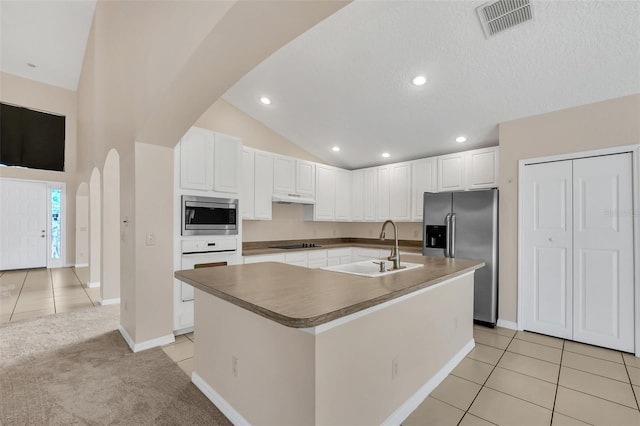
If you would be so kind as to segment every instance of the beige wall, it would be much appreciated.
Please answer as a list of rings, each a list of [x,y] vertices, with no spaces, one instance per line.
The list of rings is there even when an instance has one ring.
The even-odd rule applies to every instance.
[[[0,101],[6,103],[65,116],[65,161],[64,172],[6,167],[0,167],[0,177],[33,180],[64,182],[66,186],[66,240],[65,259],[67,264],[75,264],[75,216],[76,208],[75,204],[76,182],[76,144],[77,106],[76,92],[42,83],[5,73],[0,73]]]
[[[81,112],[78,125],[79,142],[78,146],[79,180],[87,181],[93,167],[102,169],[108,150],[116,149],[120,157],[120,218],[124,239],[121,243],[121,325],[136,343],[166,335],[171,332],[172,273],[156,266],[171,265],[172,247],[159,242],[172,240],[172,209],[145,210],[141,200],[148,200],[155,194],[161,199],[173,189],[173,183],[157,175],[172,170],[172,164],[165,170],[149,169],[139,156],[153,151],[136,143],[151,144],[172,148],[196,119],[240,78],[269,55],[312,26],[348,3],[342,1],[277,2],[273,1],[247,2],[182,1],[178,2],[117,2],[100,0],[97,4],[78,89],[78,104]],[[146,230],[136,228],[145,225],[149,214],[155,215],[152,222],[169,224],[156,230],[157,247],[148,248],[141,237]],[[159,280],[155,269],[167,272],[167,277]],[[152,188],[145,186],[157,178],[158,183]],[[145,194],[137,192],[145,187]]]
[[[76,194],[76,247],[75,264],[88,266],[89,261],[89,200],[88,191],[89,191],[87,183],[81,183],[78,187]]]
[[[500,144],[500,227],[499,318],[515,322],[517,318],[517,279],[518,253],[517,249],[518,193],[518,161],[524,159],[584,151],[602,148],[636,144],[640,144],[640,94],[624,97],[568,109],[501,123],[499,136]]]

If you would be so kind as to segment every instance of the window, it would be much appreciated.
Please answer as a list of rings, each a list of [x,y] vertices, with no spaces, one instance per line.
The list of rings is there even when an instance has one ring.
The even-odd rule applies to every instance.
[[[61,243],[61,189],[55,188],[50,189],[51,221],[51,251],[50,249],[51,259],[60,259]]]

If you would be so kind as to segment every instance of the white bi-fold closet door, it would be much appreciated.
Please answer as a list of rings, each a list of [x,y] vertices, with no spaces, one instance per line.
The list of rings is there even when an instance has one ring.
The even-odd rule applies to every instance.
[[[523,261],[524,329],[629,352],[634,352],[634,285],[633,238],[632,154],[619,154],[527,165],[524,172],[523,217]]]

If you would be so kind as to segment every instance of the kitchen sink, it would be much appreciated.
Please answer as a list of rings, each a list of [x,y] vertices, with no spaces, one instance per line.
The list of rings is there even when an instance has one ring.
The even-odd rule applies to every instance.
[[[380,268],[379,261],[373,260],[367,260],[358,262],[321,268],[325,270],[362,276],[371,277],[377,277],[384,276],[417,268],[423,266],[423,264],[401,262],[401,268],[395,270],[391,269],[394,264],[390,261],[385,261],[385,265],[388,271],[380,272]]]

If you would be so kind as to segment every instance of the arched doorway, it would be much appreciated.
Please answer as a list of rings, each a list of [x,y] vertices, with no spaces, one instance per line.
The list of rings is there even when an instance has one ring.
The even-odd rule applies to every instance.
[[[120,302],[120,186],[120,161],[119,154],[114,148],[107,153],[103,170],[102,219],[102,246],[101,285],[101,305],[116,304]]]
[[[91,174],[89,186],[89,279],[86,286],[91,288],[100,286],[100,282],[101,274],[100,270],[101,266],[101,175],[98,169],[94,168]]]

